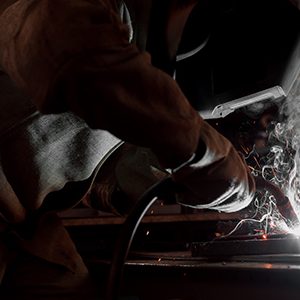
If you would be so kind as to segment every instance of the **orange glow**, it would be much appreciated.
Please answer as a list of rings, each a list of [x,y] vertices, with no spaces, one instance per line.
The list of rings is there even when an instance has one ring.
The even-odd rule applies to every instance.
[[[261,236],[263,237],[261,238],[266,240],[267,239],[267,235],[265,234],[264,234]]]
[[[273,265],[269,263],[265,263],[267,264],[264,264],[264,268],[268,269],[272,269]]]

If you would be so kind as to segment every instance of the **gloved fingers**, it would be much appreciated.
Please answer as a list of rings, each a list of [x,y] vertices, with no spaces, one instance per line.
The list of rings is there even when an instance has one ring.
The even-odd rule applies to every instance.
[[[234,212],[242,209],[248,206],[252,200],[254,195],[250,187],[249,182],[245,181],[241,182],[215,181],[207,180],[209,181],[203,181],[203,186],[196,191],[194,187],[188,186],[184,186],[177,194],[177,202],[182,205],[191,207],[199,209],[209,209],[221,211],[226,212]]]
[[[154,184],[169,175],[160,165],[157,158],[149,148],[138,147],[133,145],[132,148],[117,162],[115,170],[115,174],[119,188],[131,199],[136,202],[144,192]]]
[[[179,203],[197,208],[213,209],[225,211],[236,211],[245,207],[250,203],[254,196],[255,186],[255,182],[243,157],[238,153],[230,142],[207,123],[204,123],[201,133],[200,139],[205,142],[207,148],[203,157],[199,160],[181,169],[177,172],[173,173],[173,177],[176,182],[183,187],[177,196]]]

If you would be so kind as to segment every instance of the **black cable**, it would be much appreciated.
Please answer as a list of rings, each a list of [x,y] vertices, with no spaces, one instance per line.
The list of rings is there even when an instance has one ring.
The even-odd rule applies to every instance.
[[[167,177],[154,185],[144,193],[135,206],[132,211],[127,217],[122,227],[118,238],[116,243],[109,273],[106,294],[106,300],[117,300],[119,295],[123,273],[125,262],[134,237],[137,229],[142,219],[151,205],[160,197],[175,190],[175,184],[171,177]]]

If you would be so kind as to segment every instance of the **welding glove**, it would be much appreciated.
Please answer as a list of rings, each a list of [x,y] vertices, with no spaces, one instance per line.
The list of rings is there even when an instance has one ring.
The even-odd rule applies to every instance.
[[[149,148],[139,147],[126,143],[105,162],[99,171],[88,201],[95,208],[112,212],[123,215],[128,213],[144,192],[155,183],[168,176],[172,176],[178,187],[176,196],[177,202],[185,206],[202,209],[212,209],[227,212],[237,211],[247,206],[253,198],[255,185],[252,177],[243,159],[228,140],[207,123],[203,121],[201,131],[197,153],[191,160],[180,167],[172,170],[165,170],[160,164],[157,158]]]
[[[165,169],[161,167],[156,157],[149,148],[138,147],[129,143],[125,143],[102,162],[90,191],[83,200],[83,203],[96,209],[113,213],[117,215],[127,215],[144,192],[154,184],[164,178],[171,175]]]
[[[233,212],[244,208],[249,205],[254,195],[255,185],[254,181],[244,160],[237,152],[229,141],[206,122],[203,122],[200,132],[200,136],[198,149],[194,159],[185,165],[174,170],[172,176],[181,188],[181,192],[178,192],[177,201],[181,204],[195,208],[204,209],[212,209],[227,212]]]

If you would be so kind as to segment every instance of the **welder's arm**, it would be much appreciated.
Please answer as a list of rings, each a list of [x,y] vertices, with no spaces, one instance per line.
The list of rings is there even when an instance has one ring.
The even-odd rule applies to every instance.
[[[244,160],[237,152],[231,143],[223,136],[207,123],[203,122],[201,126],[198,149],[196,152],[196,156],[193,161],[173,172],[173,179],[178,182],[182,189],[178,196],[178,202],[184,205],[202,209],[212,209],[225,212],[232,212],[240,210],[248,206],[253,199],[255,190],[255,182]]]
[[[76,0],[19,0],[0,15],[0,63],[19,86],[31,96],[37,105],[43,112],[50,113],[71,110],[86,120],[91,127],[106,129],[122,139],[138,145],[151,148],[164,167],[175,168],[190,157],[197,150],[199,139],[205,153],[204,158],[199,158],[198,163],[183,168],[174,174],[174,179],[185,187],[187,194],[193,197],[184,197],[183,203],[187,198],[193,206],[203,203],[208,203],[222,196],[221,202],[228,201],[224,192],[231,196],[238,194],[245,195],[251,190],[252,182],[249,178],[246,167],[229,142],[206,124],[189,104],[173,79],[159,70],[151,66],[149,56],[139,52],[135,46],[128,43],[127,32],[112,9],[112,1]]]
[[[0,17],[0,63],[19,86],[29,94],[42,112],[49,113],[70,110],[83,118],[93,128],[106,129],[122,139],[138,145],[149,147],[157,154],[161,162],[167,167],[173,167],[185,160],[196,150],[201,122],[197,112],[193,110],[172,78],[161,71],[151,66],[149,55],[142,53],[133,45],[129,44],[127,28],[121,23],[118,16],[113,12],[112,0],[34,0],[19,0],[4,11]]]

